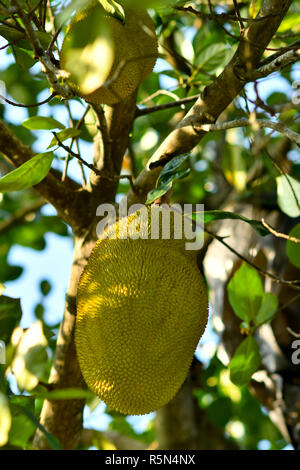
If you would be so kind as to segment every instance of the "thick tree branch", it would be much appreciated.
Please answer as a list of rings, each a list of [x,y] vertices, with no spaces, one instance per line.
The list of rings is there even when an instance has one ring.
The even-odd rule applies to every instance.
[[[58,214],[64,221],[70,225],[75,232],[88,224],[87,216],[88,198],[87,200],[88,193],[79,189],[74,190],[78,185],[73,181],[62,183],[57,177],[57,171],[51,170],[47,176],[37,185],[34,188],[38,190],[43,197],[56,208]],[[7,126],[0,119],[0,151],[10,163],[17,167],[21,165],[32,158],[34,154],[30,148],[21,142]],[[85,212],[83,209],[85,206]]]
[[[158,160],[166,155],[174,156],[191,151],[199,142],[205,134],[203,130],[199,129],[200,124],[213,124],[218,117],[241,91],[247,81],[247,74],[255,72],[262,55],[291,5],[292,0],[264,0],[257,17],[260,21],[252,22],[244,32],[243,38],[234,56],[230,62],[212,84],[205,89],[203,94],[187,114],[156,151],[148,163],[147,167],[140,174],[136,180],[134,193],[131,189],[128,194],[128,204],[145,201],[148,191],[153,188],[160,172],[159,168],[149,170],[150,163]],[[272,21],[269,20],[272,15]]]
[[[97,169],[99,173],[91,172],[89,184],[90,186],[95,209],[101,203],[114,201],[119,181],[119,177],[124,156],[129,143],[129,134],[133,126],[136,110],[136,101],[137,91],[126,100],[111,107],[107,107],[105,116],[101,107],[97,105],[92,106],[98,117],[98,124],[100,131],[95,140],[94,145],[94,165]],[[105,175],[110,175],[112,178],[106,178]]]

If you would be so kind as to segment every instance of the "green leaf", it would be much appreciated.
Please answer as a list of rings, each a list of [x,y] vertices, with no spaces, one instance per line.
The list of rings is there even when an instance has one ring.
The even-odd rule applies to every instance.
[[[9,341],[12,333],[15,327],[17,326],[21,319],[22,314],[20,302],[20,299],[16,299],[1,295],[0,298],[0,340],[3,340],[7,344]]]
[[[6,397],[3,393],[0,392],[0,447],[4,446],[8,441],[9,433],[11,426],[11,415],[8,401]]]
[[[256,270],[244,263],[242,265],[234,275],[230,281],[227,287],[230,304],[237,316],[250,325],[251,320],[255,325],[255,320],[261,306],[262,300],[264,293],[262,282],[260,277]]]
[[[43,331],[42,321],[37,320],[24,332],[17,346],[17,350],[12,363],[12,369],[20,389],[31,390],[37,386],[39,381],[45,370],[47,363],[48,355],[47,357],[46,347],[48,343]]]
[[[228,422],[231,418],[233,414],[233,403],[230,398],[225,396],[221,396],[215,400],[208,406],[207,411],[208,416],[213,425],[220,427],[225,427]]]
[[[204,214],[204,223],[208,223],[215,220],[234,219],[243,221],[251,225],[261,236],[265,236],[270,234],[270,233],[263,225],[260,221],[256,220],[252,220],[245,217],[239,214],[233,212],[217,210],[212,210],[210,211],[205,211]]]
[[[293,27],[298,26],[300,22],[300,13],[298,12],[294,13],[292,13],[286,16],[281,23],[277,31],[280,33],[287,31],[291,31]]]
[[[123,7],[118,3],[114,0],[99,0],[100,3],[103,7],[107,13],[116,18],[122,22],[122,24],[125,24],[125,13]]]
[[[70,138],[78,137],[80,135],[81,131],[80,129],[70,128],[69,128],[61,131],[56,134],[60,142],[64,142],[66,140]],[[48,149],[54,146],[58,145],[58,141],[55,136],[54,136],[51,141],[48,147],[47,146]]]
[[[294,178],[286,174],[276,177],[277,187],[277,198],[278,204],[281,210],[286,214],[291,217],[296,217],[300,216],[300,182]]]
[[[31,187],[41,182],[45,177],[50,170],[54,155],[52,152],[45,152],[47,153],[38,154],[33,157],[22,165],[1,178],[0,179],[0,192],[5,193],[11,191],[18,191],[26,189]]]
[[[258,326],[264,323],[271,321],[275,314],[278,308],[278,299],[274,294],[270,293],[265,293],[263,296],[261,305],[259,310],[256,316],[255,322],[256,326]]]
[[[286,253],[291,263],[295,266],[300,269],[300,243],[296,243],[288,240],[286,246]],[[296,238],[300,241],[300,223],[299,223],[290,231],[289,236],[292,237]]]
[[[64,130],[65,126],[55,119],[51,118],[53,117],[34,116],[23,121],[22,125],[27,128],[31,130],[51,130],[59,128]]]
[[[158,179],[158,183],[159,183],[162,177],[166,175],[170,175],[174,173],[189,156],[189,154],[185,154],[183,155],[177,156],[173,158],[165,165]]]
[[[257,370],[261,362],[261,358],[258,345],[256,340],[252,336],[248,336],[247,338],[243,340],[236,350],[229,364],[230,376],[231,381],[237,385],[243,385],[248,383],[251,378],[252,374]]]
[[[42,280],[40,283],[40,289],[42,293],[43,296],[47,296],[51,290],[51,285],[48,280]]]
[[[221,65],[222,65],[225,59],[226,53],[226,45],[223,43],[216,43],[218,44],[213,44],[201,50],[201,51],[197,56],[195,62],[197,66],[198,70],[205,70],[205,72],[212,72]]]
[[[146,205],[148,204],[152,204],[155,200],[159,198],[165,194],[172,188],[172,184],[169,184],[169,185],[162,187],[157,188],[150,191],[148,193],[146,201]]]
[[[33,413],[26,408],[20,405],[14,405],[19,408],[19,410],[23,412],[44,435],[51,448],[55,450],[61,450],[61,447],[57,438],[47,431],[44,427],[35,416]]]
[[[0,36],[4,37],[9,43],[14,42],[17,47],[21,47],[23,49],[29,50],[33,50],[32,45],[29,41],[25,39],[25,34],[13,28],[9,27],[5,25],[0,25]],[[44,49],[48,49],[47,48],[51,41],[52,35],[48,33],[39,31],[34,31],[41,44]]]
[[[34,396],[40,398],[52,400],[66,400],[71,399],[69,400],[80,399],[90,399],[95,395],[89,390],[77,388],[67,388],[65,389],[61,389],[48,392],[38,391],[34,391]]]
[[[261,6],[262,0],[251,0],[251,3],[249,7],[249,13],[251,18],[255,18],[259,11]]]
[[[169,162],[165,166],[159,176],[156,184],[156,188],[148,193],[147,197],[146,204],[150,204],[160,197],[165,194],[171,189],[173,184],[175,180],[181,179],[185,177],[190,173],[190,169],[183,170],[177,171],[180,165],[190,156],[186,154],[175,157]]]
[[[9,444],[15,446],[22,447],[20,448],[27,449],[29,440],[35,431],[36,427],[29,418],[25,415],[20,407],[24,407],[30,412],[34,413],[34,408],[35,402],[33,397],[25,396],[19,396],[15,395],[10,398],[10,405],[12,417],[12,423],[11,428],[9,434]]]
[[[31,53],[25,50],[15,46],[11,46],[12,51],[15,58],[16,63],[25,71],[27,72],[36,62]]]

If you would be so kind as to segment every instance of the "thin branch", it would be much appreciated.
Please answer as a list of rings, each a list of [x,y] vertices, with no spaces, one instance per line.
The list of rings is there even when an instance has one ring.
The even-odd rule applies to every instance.
[[[272,163],[273,165],[282,176],[284,176],[288,184],[293,195],[295,201],[299,210],[300,210],[300,202],[298,199],[297,195],[291,182],[287,175],[281,168],[274,160],[271,156],[267,148],[264,148],[264,151]]]
[[[11,0],[11,4],[15,7],[20,18],[24,26],[27,36],[31,43],[34,51],[35,57],[41,62],[42,66],[42,70],[46,75],[49,82],[55,93],[60,95],[66,99],[73,98],[74,94],[70,88],[69,85],[60,83],[59,78],[63,76],[63,71],[59,70],[53,61],[50,53],[44,51],[42,46],[39,40],[28,16],[20,4],[18,0]]]
[[[17,31],[22,33],[23,35],[24,33],[24,29],[18,24],[20,23],[13,24],[3,19],[0,19],[0,24],[2,24],[10,28],[17,30]]]
[[[71,127],[76,129],[80,129],[80,128],[84,122],[85,117],[89,109],[89,106],[87,106],[82,116],[78,122],[77,123],[75,127],[74,126],[73,119],[71,113],[70,107],[68,101],[66,102],[66,106],[69,116],[69,122]],[[70,160],[70,156],[69,153],[65,161],[65,164],[62,176],[62,182],[63,180],[64,182],[67,177],[67,173],[68,165]],[[86,185],[86,180],[83,168],[81,162],[78,162],[82,176],[83,186],[84,188]],[[76,144],[77,152],[79,155],[79,150],[78,139],[77,137],[73,137],[71,141],[70,147],[71,149],[75,141]]]
[[[213,15],[209,13],[202,12],[195,9],[191,6],[186,7],[182,6],[176,6],[173,8],[179,11],[180,11],[192,13],[194,15],[205,20],[215,20],[216,16],[219,21],[226,22],[238,22],[243,21],[241,22],[251,23],[258,22],[262,20],[262,18],[251,18],[241,17],[240,14],[238,19],[237,16],[230,13],[220,13],[218,14],[214,13]]]
[[[239,7],[237,1],[238,0],[233,0],[235,11],[237,21],[239,22],[241,35],[243,35],[245,27],[244,29],[244,26],[243,21],[240,14]]]
[[[243,39],[239,36],[237,36],[228,31],[223,24],[218,21],[218,18],[212,6],[211,1],[212,0],[208,0],[209,9],[212,16],[217,26],[219,26],[227,35],[236,40],[240,41]]]
[[[62,175],[57,170],[51,169],[45,178],[38,184],[34,188],[50,203],[55,207],[59,215],[66,223],[70,225],[75,233],[88,223],[87,216],[80,208],[83,203],[87,206],[88,202],[85,192],[77,190],[81,187],[73,180],[69,180],[67,184],[62,184],[59,178]],[[16,167],[18,167],[29,160],[35,155],[31,148],[26,145],[0,120],[0,151],[6,159]]]
[[[253,72],[247,74],[247,79],[253,81],[251,80],[256,80],[267,76],[282,69],[295,63],[300,59],[300,48],[296,49],[293,49],[283,53],[275,58],[270,62],[261,66]]]
[[[224,241],[224,237],[218,235],[208,229],[201,223],[196,220],[195,219],[194,223],[203,230],[211,236],[222,244],[239,258],[261,273],[263,275],[272,279],[276,282],[284,285],[288,285],[292,288],[300,291],[300,280],[285,280],[269,272],[258,266],[254,263],[238,252]],[[178,210],[174,208],[173,210],[181,214]]]
[[[1,95],[0,94],[0,99],[13,106],[25,108],[29,108],[36,107],[40,106],[49,102],[56,96],[57,96],[57,93],[53,92],[49,97],[42,101],[38,103],[28,104],[27,105],[14,102],[8,99]]]
[[[287,240],[295,243],[300,244],[300,239],[296,238],[297,237],[290,236],[286,234],[278,232],[275,230],[269,225],[268,225],[266,221],[262,218],[261,221],[265,228],[272,234],[276,237],[281,238],[283,238]]]
[[[281,47],[277,49],[270,49],[268,50],[273,50],[277,51],[273,54],[268,56],[259,62],[259,67],[261,67],[268,64],[285,53],[299,48],[300,46],[300,40],[298,40],[287,46]],[[299,33],[298,36],[299,38]]]
[[[122,179],[128,179],[132,188],[134,188],[134,183],[132,175],[113,175],[106,172],[107,171],[100,170],[96,167],[94,165],[90,164],[83,159],[82,158],[79,154],[74,152],[71,148],[67,146],[62,143],[57,135],[57,133],[53,131],[54,132],[52,132],[58,142],[59,146],[65,150],[72,156],[78,160],[85,166],[95,173],[97,175],[105,179],[112,181],[116,181]]]
[[[300,333],[297,333],[293,331],[290,327],[287,327],[286,330],[293,336],[297,338],[300,338]],[[295,297],[293,300],[292,298],[293,302],[295,298],[295,301],[297,297],[300,297],[300,296]]]
[[[148,96],[143,100],[138,103],[140,105],[145,103],[162,94],[165,95],[169,96],[175,100],[179,100],[178,96],[174,93],[168,90],[160,89],[162,90],[158,90],[152,94]]]
[[[147,115],[151,113],[168,109],[179,106],[183,109],[185,108],[185,104],[194,102],[198,99],[200,95],[198,95],[200,94],[189,97],[188,97],[171,102],[146,108],[141,108],[137,107],[136,113],[135,117],[137,118],[141,116]]]
[[[222,131],[233,128],[251,126],[255,128],[269,128],[274,130],[284,135],[288,138],[298,146],[300,147],[300,135],[287,127],[282,123],[263,119],[259,119],[252,121],[249,119],[241,118],[233,121],[221,122],[214,124],[197,124],[198,128],[203,131],[207,132],[216,131]]]
[[[175,128],[164,140],[151,157],[146,166],[135,180],[135,194],[129,190],[127,196],[129,204],[145,201],[148,193],[154,186],[161,171],[159,167],[151,171],[148,166],[167,154],[173,158],[179,155],[190,152],[207,133],[200,127],[206,123],[210,125],[215,122],[221,114],[241,92],[247,82],[245,75],[257,69],[264,52],[277,30],[293,1],[271,0],[264,0],[257,17],[261,20],[252,22],[245,32],[244,39],[240,41],[234,56],[224,69],[212,83],[204,89],[203,93],[182,120],[177,124]],[[272,21],[269,20],[272,15]]]
[[[290,286],[292,288],[300,291],[300,280],[292,280],[290,281],[282,279],[279,277],[271,273],[256,265],[256,264],[249,260],[241,254],[236,251],[233,247],[226,243],[222,237],[217,235],[209,230],[205,228],[204,229],[205,231],[214,238],[222,244],[239,258],[255,269],[263,275],[270,278],[277,283]]]

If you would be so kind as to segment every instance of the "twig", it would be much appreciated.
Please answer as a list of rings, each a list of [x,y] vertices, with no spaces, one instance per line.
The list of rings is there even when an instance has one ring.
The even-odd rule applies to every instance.
[[[67,101],[66,104],[69,116],[70,126],[75,128],[76,129],[80,129],[80,128],[84,122],[85,117],[89,109],[89,106],[87,106],[81,118],[80,119],[77,123],[75,127],[74,126],[70,108],[70,107]],[[70,156],[69,153],[66,159],[62,175],[62,182],[66,180],[67,174],[68,165],[70,160]],[[87,186],[86,185],[86,180],[82,165],[82,163],[78,162],[81,172],[83,184],[83,187]],[[80,154],[79,150],[78,141],[77,137],[74,138],[73,137],[70,146],[71,149],[75,140],[77,149],[77,153]]]
[[[24,33],[24,29],[18,24],[14,24],[10,23],[7,21],[3,19],[0,19],[0,24],[2,24],[10,28],[15,29],[20,32]]]
[[[297,333],[293,331],[290,327],[287,327],[286,330],[293,336],[297,338],[300,338],[300,333]]]
[[[172,98],[174,98],[176,101],[179,100],[178,96],[174,93],[168,90],[160,89],[162,90],[158,90],[152,94],[146,97],[146,98],[137,104],[143,104],[162,94],[169,96]]]
[[[196,221],[195,219],[194,223],[203,230],[211,236],[222,244],[239,258],[254,268],[258,271],[263,275],[272,279],[276,282],[284,285],[288,285],[292,288],[300,291],[300,280],[290,280],[292,281],[285,280],[265,270],[246,258],[246,257],[239,253],[233,248],[224,241],[224,237],[218,235],[208,229],[201,223]],[[173,211],[181,213],[174,208]]]
[[[252,122],[250,119],[241,118],[234,121],[230,121],[213,124],[200,124],[194,123],[200,131],[210,132],[211,131],[223,131],[228,129],[240,127],[255,126],[259,128],[269,128],[275,130],[280,133],[283,134],[298,146],[300,147],[300,135],[288,128],[281,122],[276,122],[264,119],[258,119]]]
[[[68,84],[61,84],[58,79],[58,78],[62,76],[62,71],[58,69],[48,52],[43,50],[42,46],[33,28],[30,20],[21,6],[18,0],[11,0],[11,4],[15,7],[22,22],[27,35],[32,45],[34,52],[35,57],[41,62],[42,66],[42,70],[46,75],[49,82],[55,93],[61,95],[63,98],[68,99],[72,98],[74,95]]]
[[[298,40],[289,45],[276,49],[268,49],[271,50],[275,50],[276,52],[260,61],[259,66],[260,67],[261,67],[268,64],[278,58],[283,54],[286,52],[290,52],[291,51],[299,48],[300,46],[300,40]],[[298,36],[299,38],[299,33]]]
[[[265,147],[263,150],[271,161],[273,165],[282,176],[284,176],[292,192],[296,203],[299,210],[300,210],[300,201],[299,201],[296,193],[292,184],[287,175],[275,161],[274,161],[269,152]]]
[[[265,77],[290,65],[298,61],[300,57],[300,48],[296,49],[293,49],[283,53],[275,57],[272,61],[262,65],[256,70],[247,74],[246,75],[247,80],[252,81],[261,78]]]
[[[14,102],[8,99],[1,95],[0,96],[0,101],[2,98],[2,100],[11,105],[18,107],[26,108],[37,107],[41,105],[45,104],[49,102],[56,96],[57,96],[57,93],[54,92],[46,99],[38,103],[29,104],[27,105]]]
[[[263,275],[272,279],[277,283],[290,286],[292,288],[300,291],[300,280],[292,280],[290,281],[282,279],[279,277],[269,272],[258,266],[239,253],[233,248],[224,241],[223,238],[217,235],[209,230],[205,228],[203,229],[210,235],[217,240],[233,253],[239,258],[254,268]]]
[[[236,18],[240,25],[240,31],[242,36],[243,34],[245,29],[244,26],[243,21],[240,14],[239,7],[237,1],[238,0],[233,0],[236,16]]]
[[[265,221],[262,217],[261,221],[265,228],[267,228],[268,231],[276,237],[285,239],[295,243],[300,244],[300,239],[297,238],[292,236],[287,235],[283,233],[278,232],[275,230],[265,222]]]
[[[171,102],[146,108],[138,108],[137,106],[136,114],[136,118],[155,112],[160,111],[171,108],[180,106],[180,107],[184,108],[186,103],[189,103],[194,102],[198,99],[200,95],[198,95],[200,94],[189,97],[188,97]]]
[[[211,0],[208,0],[209,9],[212,16],[214,18],[215,22],[227,35],[236,40],[241,41],[242,38],[231,33],[223,26],[223,24],[218,21],[218,18],[212,7]]]
[[[261,21],[266,17],[262,18],[248,18],[239,16],[239,18],[238,19],[236,15],[233,15],[229,13],[220,13],[218,14],[214,13],[214,15],[196,10],[192,7],[190,6],[186,7],[182,6],[176,6],[173,8],[179,11],[188,12],[189,12],[200,18],[202,18],[206,20],[214,20],[217,16],[218,20],[220,20],[224,22],[229,22],[227,21],[234,22],[241,21],[249,23],[252,23]]]
[[[47,53],[51,53],[53,47],[58,37],[58,36],[60,33],[63,27],[63,25],[61,25],[55,32],[47,49]]]
[[[114,181],[122,179],[128,179],[130,183],[132,189],[134,189],[134,183],[132,175],[113,175],[109,174],[105,171],[97,169],[94,165],[90,164],[84,160],[82,158],[79,154],[74,152],[70,147],[64,145],[60,140],[56,132],[52,131],[52,132],[54,136],[58,142],[59,146],[65,150],[72,156],[78,160],[85,166],[95,173],[97,175],[102,177],[102,178]]]

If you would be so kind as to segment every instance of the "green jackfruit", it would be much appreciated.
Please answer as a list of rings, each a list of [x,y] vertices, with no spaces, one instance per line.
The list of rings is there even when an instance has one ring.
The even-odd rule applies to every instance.
[[[163,406],[172,399],[186,378],[195,350],[206,326],[208,314],[208,302],[205,284],[197,266],[195,252],[189,253],[185,250],[185,239],[161,239],[161,229],[159,239],[130,238],[137,226],[141,236],[150,234],[153,216],[148,208],[149,222],[140,221],[137,212],[111,225],[97,242],[91,254],[78,286],[75,342],[81,370],[88,387],[93,391],[111,408],[124,414],[136,415],[149,413]],[[117,238],[110,238],[115,233]],[[155,205],[154,210],[160,209]]]
[[[158,46],[153,22],[150,16],[144,11],[138,8],[134,10],[129,8],[124,8],[125,14],[125,25],[113,16],[104,15],[103,7],[98,2],[85,9],[78,11],[68,26],[61,50],[60,57],[61,68],[70,73],[69,83],[76,93],[90,103],[113,105],[128,98],[138,87],[141,82],[151,73],[158,55]],[[88,58],[95,70],[99,69],[100,74],[97,86],[88,93],[83,92],[83,81],[74,75],[74,67],[78,69],[78,64],[68,62],[70,55],[74,49],[80,50],[90,44],[95,44],[96,38],[100,43],[99,48],[94,48]],[[110,54],[98,55],[102,50],[106,51],[103,45],[109,46]],[[100,30],[95,36],[93,31],[98,22]],[[103,73],[100,71],[103,63]],[[104,42],[101,43],[101,36]]]

